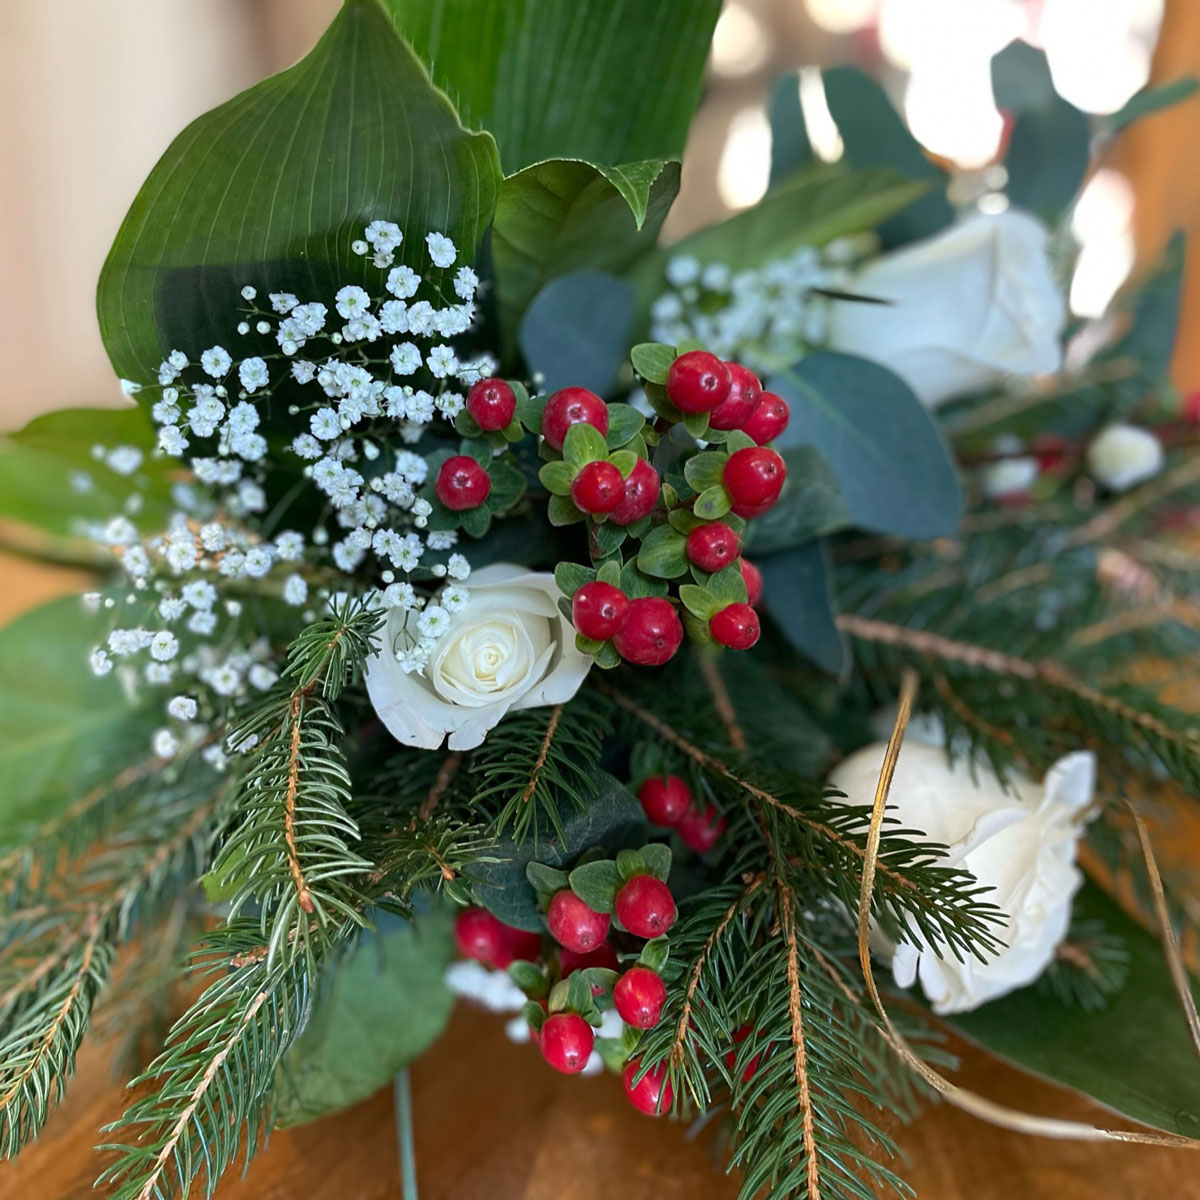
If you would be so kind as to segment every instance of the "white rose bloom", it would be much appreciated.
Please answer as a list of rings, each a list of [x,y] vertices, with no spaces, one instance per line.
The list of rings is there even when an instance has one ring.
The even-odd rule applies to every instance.
[[[842,301],[831,308],[830,348],[875,360],[901,375],[926,407],[935,408],[948,400],[995,384],[1009,376],[1030,377],[1059,370],[1062,361],[1061,336],[1067,316],[1065,298],[1052,277],[1047,250],[1047,231],[1035,218],[1017,210],[996,215],[972,217],[933,237],[890,253],[867,265],[848,287],[852,291],[890,301],[890,306]]]
[[[1162,444],[1150,430],[1119,423],[1110,426],[1100,433],[1088,448],[1086,456],[1089,469],[1098,482],[1113,491],[1123,491],[1158,474],[1163,465],[1164,455]]]
[[[946,864],[968,870],[981,884],[995,889],[982,897],[1002,909],[1008,920],[995,930],[1002,948],[985,959],[942,957],[923,942],[892,944],[877,934],[871,946],[891,967],[896,984],[906,988],[918,980],[935,1013],[943,1015],[967,1011],[1034,981],[1046,969],[1067,932],[1073,898],[1083,879],[1075,863],[1077,845],[1095,785],[1095,760],[1090,752],[1075,752],[1054,763],[1042,784],[1014,775],[1008,792],[985,763],[959,759],[952,765],[941,748],[906,742],[900,754],[889,798],[889,812],[905,829],[922,831],[926,839],[950,847]],[[830,782],[857,804],[871,805],[887,745],[882,741],[860,750],[835,768]]]
[[[559,593],[552,574],[531,572],[511,564],[496,564],[470,573],[467,602],[449,619],[430,654],[423,675],[405,672],[395,657],[395,648],[410,613],[402,608],[391,609],[382,631],[382,650],[367,663],[366,685],[374,710],[391,733],[403,744],[429,749],[439,748],[448,733],[451,750],[468,750],[480,745],[489,731],[510,711],[563,703],[576,693],[593,661],[575,647],[574,630],[556,606]]]

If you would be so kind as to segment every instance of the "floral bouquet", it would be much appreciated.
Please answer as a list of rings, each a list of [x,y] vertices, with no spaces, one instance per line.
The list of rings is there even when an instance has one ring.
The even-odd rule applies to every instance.
[[[608,1072],[641,1112],[717,1122],[720,1151],[750,1197],[863,1197],[903,1187],[883,1124],[931,1094],[1028,1133],[1195,1146],[1200,1028],[1178,931],[1193,932],[1200,899],[1185,862],[1155,859],[1151,839],[1196,816],[1200,742],[1186,685],[1197,651],[1197,559],[1189,512],[1200,499],[1200,413],[1169,384],[1182,247],[1095,323],[1070,319],[1063,293],[1076,250],[1066,222],[1090,158],[1133,119],[1191,94],[1191,80],[1145,93],[1101,123],[1055,96],[1042,55],[1018,42],[995,60],[996,98],[1012,117],[1003,170],[954,181],[921,153],[874,82],[853,69],[826,72],[823,88],[846,150],[836,165],[812,158],[792,75],[773,93],[773,185],[759,204],[664,249],[659,243],[719,6],[718,1],[349,0],[308,58],[196,120],[172,143],[133,203],[98,282],[99,324],[129,406],[45,415],[4,444],[0,511],[9,543],[97,570],[95,591],[33,611],[0,634],[4,753],[0,1144],[9,1156],[38,1134],[92,1025],[120,1028],[139,1073],[139,1097],[105,1133],[104,1189],[122,1200],[204,1194],[269,1131],[350,1104],[378,1088],[437,1037],[456,991],[515,1014],[512,1028],[558,1072]],[[1122,1132],[1012,1112],[951,1082],[947,1026],[1140,1122]]]

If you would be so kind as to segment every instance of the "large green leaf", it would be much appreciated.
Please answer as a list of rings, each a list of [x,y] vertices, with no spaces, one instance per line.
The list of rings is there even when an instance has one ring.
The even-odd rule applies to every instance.
[[[640,844],[644,840],[645,816],[638,801],[626,787],[604,771],[595,775],[597,791],[582,810],[564,803],[561,812],[565,841],[555,834],[537,841],[529,839],[518,844],[510,839],[503,840],[488,856],[488,861],[477,863],[473,869],[476,899],[507,924],[530,931],[543,931],[546,923],[538,910],[536,893],[526,878],[525,867],[532,861],[555,867],[568,867],[584,850],[599,844],[612,851]]]
[[[78,597],[66,597],[31,611],[0,631],[0,822],[7,837],[24,824],[43,820],[77,799],[84,792],[107,781],[124,766],[148,756],[155,714],[130,702],[115,676],[93,677],[87,660],[91,649],[104,642],[113,619],[108,615],[84,613]]]
[[[767,386],[788,401],[791,421],[779,443],[782,447],[814,445],[828,460],[851,522],[865,529],[917,538],[930,538],[952,534],[962,514],[963,498],[952,459],[933,419],[904,382],[886,368],[855,356],[820,351],[803,359],[799,364],[771,378]]]
[[[505,340],[510,344],[522,314],[537,293],[556,276],[589,268],[621,273],[653,246],[679,186],[679,164],[654,160],[617,167],[596,167],[580,161],[552,160],[527,167],[504,180],[497,203],[492,240],[498,314]]]
[[[823,246],[832,240],[872,228],[928,191],[928,182],[910,179],[887,169],[850,171],[837,167],[821,167],[803,172],[770,191],[757,205],[679,241],[670,249],[673,254],[689,254],[703,262],[720,261],[742,268],[757,266],[803,245]]]
[[[1130,981],[1098,1011],[1088,1012],[1028,987],[950,1021],[961,1033],[1032,1072],[1081,1091],[1125,1115],[1167,1131],[1200,1137],[1200,1069],[1188,1036],[1181,1009],[1167,974],[1160,943],[1138,926],[1095,885],[1087,885],[1076,900],[1076,915],[1101,920],[1108,931],[1124,939],[1130,954]]]
[[[550,158],[569,158],[610,165],[680,157],[699,95],[710,41],[721,6],[720,0],[431,0],[383,0],[395,23],[430,68],[436,82],[451,96],[467,126],[489,130],[497,140],[506,174]]]
[[[119,375],[140,380],[153,379],[163,351],[173,345],[196,352],[232,336],[239,289],[244,283],[328,301],[336,285],[378,280],[378,272],[349,249],[369,220],[396,220],[407,236],[398,256],[429,277],[424,235],[437,230],[452,238],[467,262],[492,219],[501,170],[492,135],[469,133],[375,0],[349,0],[307,58],[201,117],[176,138],[142,187],[120,230],[101,276],[97,304],[104,343]]]
[[[135,408],[124,410],[68,409],[45,414],[0,441],[0,517],[54,536],[56,555],[70,554],[69,548],[57,541],[79,534],[84,524],[106,520],[124,511],[124,504],[136,490],[142,501],[137,520],[146,528],[160,528],[170,509],[170,476],[174,466],[167,460],[150,457],[155,444],[155,432],[145,411]],[[131,474],[118,473],[92,451],[99,446],[109,452],[122,446],[142,452],[142,461]],[[97,555],[89,553],[81,557],[90,562]]]
[[[442,977],[453,955],[452,917],[441,910],[408,922],[385,916],[377,932],[365,934],[349,957],[338,961],[327,976],[306,1029],[280,1065],[276,1073],[277,1117],[280,1126],[296,1125],[348,1107],[370,1096],[430,1045],[442,1031],[453,1005],[453,996]]]

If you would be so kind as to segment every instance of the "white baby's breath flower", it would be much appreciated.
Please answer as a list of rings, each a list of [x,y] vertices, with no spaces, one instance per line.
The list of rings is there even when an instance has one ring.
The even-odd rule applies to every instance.
[[[421,353],[415,344],[411,342],[402,342],[393,347],[390,357],[392,367],[397,375],[411,375],[421,367]]]
[[[265,361],[260,357],[253,357],[243,361],[239,366],[239,379],[242,386],[246,391],[252,393],[267,385],[269,381],[269,373]]]
[[[221,346],[213,346],[202,353],[200,360],[201,367],[208,375],[216,379],[225,378],[232,365],[232,359],[229,353]]]
[[[350,319],[369,312],[370,306],[370,298],[368,294],[363,288],[356,285],[347,285],[338,290],[335,298],[337,311],[343,318]]]
[[[193,720],[197,714],[198,708],[196,700],[188,695],[177,695],[168,700],[167,711],[170,716],[178,720],[186,722]]]
[[[163,630],[154,634],[150,642],[149,649],[150,654],[156,661],[165,662],[171,660],[178,654],[179,644],[175,635],[168,630]]]
[[[426,243],[431,260],[438,268],[448,268],[456,261],[457,251],[453,241],[441,233],[431,232],[426,236]]]

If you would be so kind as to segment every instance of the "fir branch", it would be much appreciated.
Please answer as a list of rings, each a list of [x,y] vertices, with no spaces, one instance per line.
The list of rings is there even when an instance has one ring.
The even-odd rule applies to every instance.
[[[771,826],[764,835],[773,848],[781,847],[789,865],[801,871],[811,867],[826,883],[827,891],[849,909],[856,893],[866,855],[866,828],[869,809],[847,803],[835,793],[824,793],[813,785],[781,778],[764,787],[748,770],[735,770],[720,758],[698,746],[657,715],[611,685],[607,690],[618,705],[699,766],[716,785],[731,788],[734,796],[748,803],[758,827]],[[938,865],[945,848],[906,838],[904,830],[891,830],[878,866],[880,880],[877,914],[931,944],[944,946],[957,956],[968,954],[981,956],[997,946],[995,928],[1000,915],[995,906],[982,899],[983,892],[968,873]],[[790,829],[774,824],[787,817]]]
[[[96,1183],[110,1186],[113,1200],[167,1200],[199,1186],[210,1199],[220,1177],[245,1146],[247,1157],[260,1147],[271,1120],[270,1099],[276,1066],[302,1031],[310,1010],[314,960],[304,956],[270,956],[260,944],[258,922],[241,920],[215,933],[196,960],[195,969],[220,975],[174,1025],[160,1054],[135,1084],[156,1084],[156,1091],[134,1103],[106,1132],[132,1136],[133,1141],[102,1146],[120,1155]],[[326,948],[348,939],[358,925],[347,920],[330,933]]]
[[[565,804],[581,809],[595,792],[594,772],[599,764],[602,740],[609,727],[608,708],[590,693],[581,693],[567,706],[559,705],[514,713],[499,724],[472,757],[471,772],[477,783],[473,806],[493,813],[494,826],[498,834],[511,827],[514,840],[537,839],[543,821],[547,821],[560,838],[564,837],[561,810]]]
[[[786,971],[790,1028],[793,1051],[793,1068],[797,1091],[797,1100],[801,1118],[801,1137],[806,1151],[805,1158],[807,1193],[809,1200],[820,1200],[820,1171],[817,1151],[812,1096],[809,1078],[807,1039],[805,1034],[798,948],[794,924],[795,897],[781,879],[778,884],[783,937],[787,948]]]
[[[138,821],[89,853],[86,863],[66,868],[84,907],[73,900],[53,919],[54,902],[45,903],[25,927],[10,931],[11,946],[40,947],[44,957],[31,970],[26,969],[0,999],[0,1155],[11,1157],[41,1129],[53,1104],[63,1093],[96,1000],[108,980],[116,948],[133,932],[135,916],[147,920],[180,886],[203,870],[223,794],[215,789],[199,804],[193,791],[185,789],[165,803],[148,805]],[[205,775],[191,782],[212,782]]]
[[[213,872],[219,885],[230,890],[232,917],[251,905],[260,906],[262,931],[274,954],[312,953],[312,943],[343,920],[357,920],[362,898],[358,882],[372,870],[372,863],[350,848],[359,838],[359,828],[347,811],[353,793],[342,746],[344,731],[334,704],[347,682],[365,667],[381,617],[377,611],[350,602],[307,628],[291,644],[282,681],[237,728],[231,742],[245,748],[245,777],[236,799],[239,821],[225,842]]]

